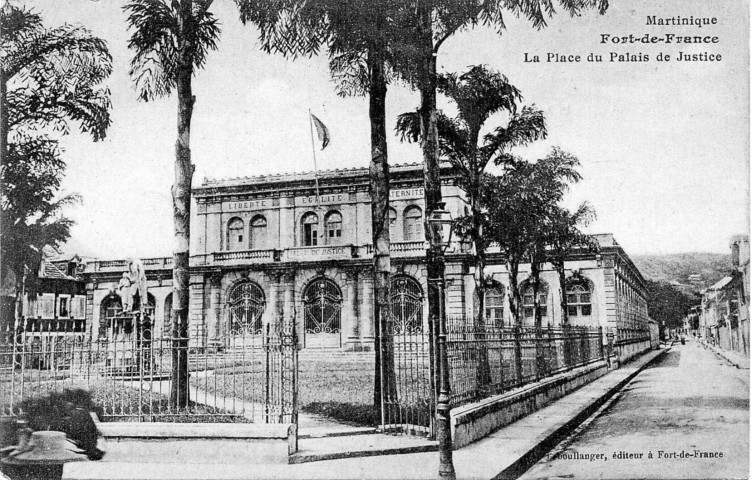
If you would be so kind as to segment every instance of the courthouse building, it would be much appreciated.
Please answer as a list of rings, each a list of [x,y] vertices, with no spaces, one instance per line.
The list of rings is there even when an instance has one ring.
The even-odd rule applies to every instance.
[[[204,181],[193,193],[197,208],[191,227],[190,322],[192,333],[207,342],[239,332],[258,332],[266,325],[295,321],[303,348],[371,349],[374,339],[371,219],[368,171],[367,167],[319,172],[318,181],[312,172]],[[596,254],[585,249],[572,255],[566,266],[568,280],[565,286],[571,325],[604,326],[625,342],[649,329],[644,279],[611,234],[597,236],[601,249]],[[392,310],[396,324],[406,330],[427,329],[427,278],[425,265],[423,168],[421,164],[391,166],[390,221],[392,270]],[[82,274],[87,284],[87,310],[92,336],[105,336],[118,317],[117,283],[127,266],[125,259],[87,262]],[[474,283],[470,257],[460,242],[455,241],[446,252],[447,310],[449,317],[469,319],[473,314]],[[167,334],[171,307],[171,258],[143,258],[149,286],[148,305],[156,335]],[[490,250],[487,271],[495,283],[485,296],[488,320],[498,325],[511,325],[508,304],[508,277],[501,254]],[[560,289],[557,273],[548,264],[542,273],[544,284],[539,294],[543,310],[543,323],[561,324]],[[465,212],[465,195],[451,166],[442,166],[442,193],[447,208],[455,218]],[[523,266],[519,277],[523,291],[525,321],[531,323],[532,294],[526,283],[529,268]]]

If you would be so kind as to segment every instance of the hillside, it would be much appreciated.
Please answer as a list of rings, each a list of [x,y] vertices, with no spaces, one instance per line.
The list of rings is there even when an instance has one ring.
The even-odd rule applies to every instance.
[[[697,289],[706,288],[719,280],[728,274],[730,270],[730,254],[692,252],[687,253],[652,255],[634,255],[630,257],[644,277],[650,280],[667,282],[675,281],[681,284],[691,284],[688,277],[693,274],[700,274],[702,281],[696,285]]]

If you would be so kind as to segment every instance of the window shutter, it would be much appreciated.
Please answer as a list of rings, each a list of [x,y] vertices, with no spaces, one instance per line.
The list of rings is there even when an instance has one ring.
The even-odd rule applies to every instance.
[[[76,319],[80,319],[85,318],[85,296],[80,295],[72,296],[71,303],[71,317]]]
[[[55,294],[44,293],[40,295],[41,303],[40,316],[44,319],[54,319],[55,307]]]

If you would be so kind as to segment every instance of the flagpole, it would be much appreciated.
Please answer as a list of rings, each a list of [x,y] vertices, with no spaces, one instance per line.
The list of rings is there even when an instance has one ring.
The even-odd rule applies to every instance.
[[[317,163],[315,149],[315,143],[313,133],[313,127],[312,114],[309,108],[309,121],[310,127],[311,143],[313,154],[314,170],[316,189],[316,202],[317,208],[320,208],[320,198],[318,172],[317,167]]]

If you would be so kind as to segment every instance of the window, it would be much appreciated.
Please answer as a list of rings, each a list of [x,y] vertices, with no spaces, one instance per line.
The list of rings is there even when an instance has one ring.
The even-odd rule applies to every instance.
[[[58,318],[70,318],[70,304],[69,306],[70,297],[66,295],[62,295],[58,297]]]
[[[42,293],[44,294],[40,294],[38,302],[40,302],[40,308],[38,308],[38,312],[41,318],[46,319],[53,319],[55,310],[55,294]]]
[[[422,212],[420,208],[416,206],[411,206],[404,211],[404,241],[418,241],[423,239],[422,224]]]
[[[318,245],[318,222],[319,224],[318,216],[314,213],[308,213],[302,217],[302,240],[303,246],[314,246]]]
[[[229,294],[228,299],[230,318],[230,327],[232,334],[260,334],[263,330],[262,316],[265,309],[265,297],[263,291],[259,285],[253,282],[248,281],[235,286]]]
[[[397,213],[395,209],[391,208],[389,208],[389,230],[390,238],[393,242],[395,240]]]
[[[227,250],[238,250],[243,249],[243,243],[244,223],[242,219],[235,217],[230,220],[228,224],[227,245]]]
[[[503,326],[503,312],[504,296],[503,287],[500,286],[487,289],[485,293],[485,317],[486,325],[491,325],[499,327]]]
[[[72,297],[70,307],[71,317],[77,319],[85,319],[85,301],[86,297],[82,295],[77,295]]]
[[[592,314],[591,295],[591,289],[586,281],[575,281],[568,284],[566,289],[567,301],[567,312],[569,317],[580,316],[589,316]]]
[[[534,319],[534,304],[533,299],[534,299],[532,283],[527,283],[526,287],[523,290],[523,305],[524,317],[530,319]],[[544,318],[547,316],[547,304],[548,288],[546,284],[541,284],[538,291],[539,308],[541,312],[541,317]]]
[[[267,221],[263,216],[259,215],[251,219],[250,228],[250,249],[263,249],[266,245],[266,233]]]
[[[327,244],[336,244],[340,242],[342,233],[342,217],[340,213],[336,212],[330,212],[326,217],[326,240]]]

